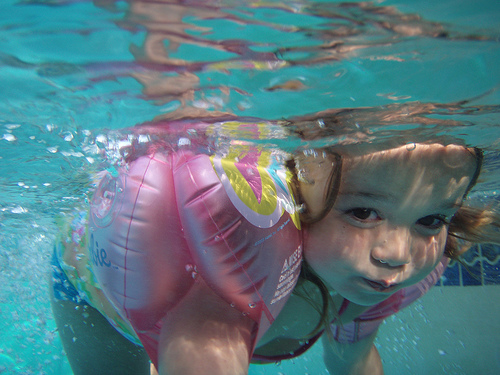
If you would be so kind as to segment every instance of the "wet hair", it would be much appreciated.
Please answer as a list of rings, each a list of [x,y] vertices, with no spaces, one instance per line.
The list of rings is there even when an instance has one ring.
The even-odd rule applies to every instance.
[[[498,211],[492,207],[486,208],[476,207],[464,201],[469,193],[476,184],[479,178],[483,163],[483,151],[477,148],[469,149],[474,155],[476,159],[476,168],[474,174],[463,198],[464,203],[457,211],[448,224],[448,234],[445,248],[444,255],[455,260],[459,260],[461,255],[469,249],[474,243],[483,243],[500,244],[500,219]]]
[[[292,187],[298,204],[301,208],[300,218],[302,223],[311,224],[320,221],[329,213],[333,206],[340,188],[342,164],[342,157],[336,153],[329,154],[332,158],[332,167],[328,176],[323,195],[323,208],[318,214],[313,215],[308,208],[300,188],[299,176],[299,172],[296,159],[289,160],[287,166],[292,173]]]

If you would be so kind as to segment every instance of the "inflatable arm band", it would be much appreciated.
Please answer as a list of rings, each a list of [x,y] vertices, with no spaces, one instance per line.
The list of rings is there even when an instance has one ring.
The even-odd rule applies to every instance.
[[[115,176],[108,174],[101,180],[92,202],[89,246],[94,275],[108,298],[122,317],[130,322],[153,361],[157,364],[157,347],[162,318],[186,295],[197,277],[202,277],[209,286],[226,301],[258,324],[258,331],[254,343],[262,336],[284,305],[298,278],[302,253],[301,237],[294,203],[283,172],[266,169],[251,162],[243,163],[180,151],[172,154],[158,153],[141,157]]]

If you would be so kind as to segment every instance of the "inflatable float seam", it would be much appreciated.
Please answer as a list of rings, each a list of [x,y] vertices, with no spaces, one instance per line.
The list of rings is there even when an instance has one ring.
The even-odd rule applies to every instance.
[[[220,185],[219,187],[218,184],[215,183],[209,186],[208,186],[204,189],[196,192],[192,197],[188,197],[188,199],[186,199],[185,206],[189,207],[190,206],[194,204],[204,200],[208,194],[215,191],[216,190],[220,189]]]
[[[130,296],[127,295],[127,277],[126,275],[128,270],[127,265],[129,247],[129,243],[130,233],[132,228],[132,224],[135,218],[134,215],[136,207],[141,191],[144,186],[144,182],[151,163],[154,158],[154,154],[150,155],[148,163],[145,171],[142,176],[140,184],[135,197],[130,216],[128,226],[126,237],[125,246],[125,250],[124,263],[123,267],[124,269],[124,273],[123,294],[125,298],[123,300],[123,309],[126,313],[127,319],[131,319],[126,303]]]
[[[222,228],[218,226],[215,236],[208,238],[203,241],[203,245],[210,246],[216,245],[224,237],[221,235],[225,234],[226,236],[231,235],[238,230],[242,223],[240,219],[238,219],[226,225]],[[223,261],[227,260],[239,252],[247,248],[247,244],[243,242],[238,244],[234,247],[234,251],[230,252],[223,257]]]
[[[250,255],[244,254],[242,255],[247,255],[247,258],[245,259],[242,257],[239,262],[241,265],[245,266],[246,269],[249,269],[254,263],[258,258],[257,254]],[[235,265],[226,273],[230,274],[237,273],[238,268],[236,268],[240,265]],[[230,259],[228,257],[224,257],[227,258],[222,260],[226,263],[230,263]]]
[[[241,294],[247,294],[251,293],[253,288],[254,288],[254,285],[259,287],[266,281],[268,277],[264,277],[260,279],[253,283],[253,285],[246,287],[241,288],[236,291]]]

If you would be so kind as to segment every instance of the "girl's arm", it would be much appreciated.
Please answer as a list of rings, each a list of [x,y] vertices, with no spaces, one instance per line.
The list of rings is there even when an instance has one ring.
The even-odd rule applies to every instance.
[[[186,297],[172,310],[164,317],[159,346],[159,375],[192,375],[196,374],[217,375],[242,375],[247,374],[252,346],[252,337],[251,333],[256,323],[231,306],[212,291],[200,277]]]
[[[353,344],[344,344],[328,338],[326,334],[323,335],[324,360],[327,370],[333,375],[383,375],[383,369],[380,356],[376,348],[373,343],[377,333],[376,331],[373,334]]]

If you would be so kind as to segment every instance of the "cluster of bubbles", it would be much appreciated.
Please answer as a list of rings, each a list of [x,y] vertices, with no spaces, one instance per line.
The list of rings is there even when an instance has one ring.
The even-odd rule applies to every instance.
[[[56,328],[48,302],[49,296],[50,255],[54,240],[55,234],[54,228],[46,223],[31,223],[27,222],[24,231],[18,230],[15,234],[4,231],[0,232],[0,283],[2,287],[0,293],[0,316],[3,322],[9,321],[9,325],[4,325],[0,334],[0,373],[13,374],[56,374],[64,355],[58,339]],[[43,231],[35,226],[44,225]]]

